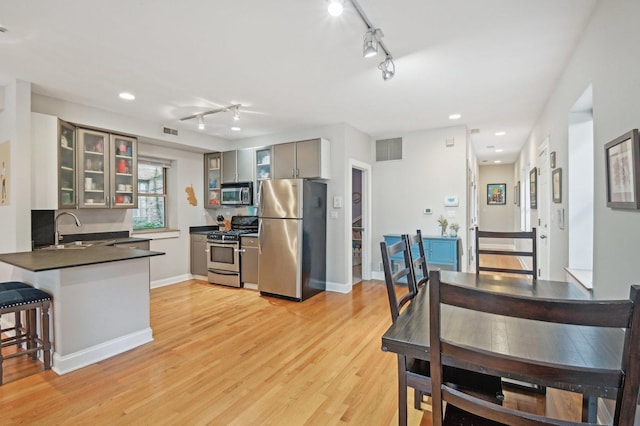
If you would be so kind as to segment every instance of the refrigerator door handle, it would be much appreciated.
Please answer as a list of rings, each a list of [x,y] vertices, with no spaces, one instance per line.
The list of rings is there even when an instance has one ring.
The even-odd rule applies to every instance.
[[[258,193],[259,199],[259,203],[260,215],[262,215],[264,211],[264,201],[263,194],[264,188],[263,190],[264,185],[260,184],[259,195]]]
[[[258,233],[258,251],[260,255],[262,252],[263,231],[262,228],[262,221],[260,218],[259,222]]]

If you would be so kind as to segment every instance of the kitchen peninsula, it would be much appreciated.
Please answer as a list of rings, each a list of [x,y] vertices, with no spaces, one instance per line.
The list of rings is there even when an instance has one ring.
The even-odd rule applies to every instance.
[[[153,340],[150,319],[149,283],[150,279],[149,257],[163,255],[162,252],[107,246],[79,247],[4,254],[0,254],[0,277],[2,281],[22,281],[51,294],[53,299],[52,324],[53,370],[59,374],[64,374],[134,348]]]

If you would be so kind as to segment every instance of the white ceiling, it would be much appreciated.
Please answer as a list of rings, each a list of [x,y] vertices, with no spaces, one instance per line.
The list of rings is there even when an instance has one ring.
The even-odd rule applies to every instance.
[[[105,109],[176,128],[197,131],[197,120],[179,122],[180,117],[241,102],[241,132],[231,132],[232,113],[220,113],[205,117],[206,132],[229,140],[316,126],[346,122],[374,137],[391,137],[418,130],[456,125],[481,130],[471,138],[480,160],[514,161],[562,71],[593,10],[597,0],[359,0],[372,25],[381,28],[396,65],[396,77],[385,82],[376,66],[384,57],[362,58],[362,38],[366,28],[348,2],[342,17],[329,17],[325,0],[109,0],[22,1],[0,0],[0,24],[9,30],[0,34],[0,77],[30,81],[37,93]],[[120,91],[131,91],[138,98],[131,103],[117,98]],[[462,113],[461,120],[449,121],[450,113]],[[499,155],[489,145],[505,149]],[[506,131],[506,136],[495,137],[497,131]]]

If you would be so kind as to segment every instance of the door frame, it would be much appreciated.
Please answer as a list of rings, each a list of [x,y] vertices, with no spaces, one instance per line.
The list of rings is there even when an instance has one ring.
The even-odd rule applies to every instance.
[[[362,225],[363,229],[362,236],[361,254],[362,270],[362,280],[370,280],[372,271],[371,264],[371,177],[371,165],[354,159],[350,158],[348,164],[348,183],[346,200],[345,229],[345,252],[347,260],[346,264],[347,268],[347,284],[353,287],[353,261],[351,253],[352,249],[352,188],[353,184],[352,179],[352,170],[355,169],[362,171],[362,191],[361,195],[362,213]]]
[[[550,194],[551,176],[551,169],[549,165],[549,137],[547,136],[538,148],[536,165],[538,169],[538,181],[536,189],[538,200],[537,224],[536,231],[538,258],[538,272],[542,272],[538,277],[542,279],[549,279],[551,266],[550,265],[551,259],[550,255],[551,237],[550,227],[551,219],[551,198]],[[546,229],[542,229],[541,216],[546,219]],[[540,177],[544,177],[546,183],[543,187],[539,184]],[[546,238],[546,244],[541,243],[541,238]],[[545,188],[542,192],[540,188]],[[544,200],[543,204],[539,200]]]

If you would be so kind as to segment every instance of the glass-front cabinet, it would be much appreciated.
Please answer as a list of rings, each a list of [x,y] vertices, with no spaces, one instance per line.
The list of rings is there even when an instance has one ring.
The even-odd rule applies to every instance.
[[[255,206],[259,205],[260,189],[262,181],[272,178],[272,170],[271,168],[272,150],[270,146],[269,147],[255,148],[256,169],[255,173],[256,183],[254,186],[255,190],[254,198]]]
[[[76,166],[75,157],[76,147],[75,126],[60,120],[58,123],[58,136],[59,141],[58,148],[58,207],[62,209],[67,208],[74,208],[76,205]]]
[[[222,163],[221,158],[221,153],[218,152],[214,153],[209,153],[204,155],[205,179],[204,185],[205,189],[205,208],[216,208],[220,207],[220,188],[222,176],[222,171],[221,167]]]
[[[111,207],[116,208],[137,208],[137,150],[137,141],[135,138],[111,134],[111,180],[112,184],[111,193]]]
[[[78,208],[137,208],[137,148],[136,139],[131,137],[116,135],[89,129],[77,128],[79,150],[77,160],[79,196],[78,201]]]
[[[78,206],[82,208],[105,208],[109,207],[109,200],[108,196],[110,192],[109,177],[108,171],[110,166],[108,153],[109,149],[109,134],[104,132],[79,128],[77,132],[79,149],[78,152],[78,184],[79,189],[78,200]]]

